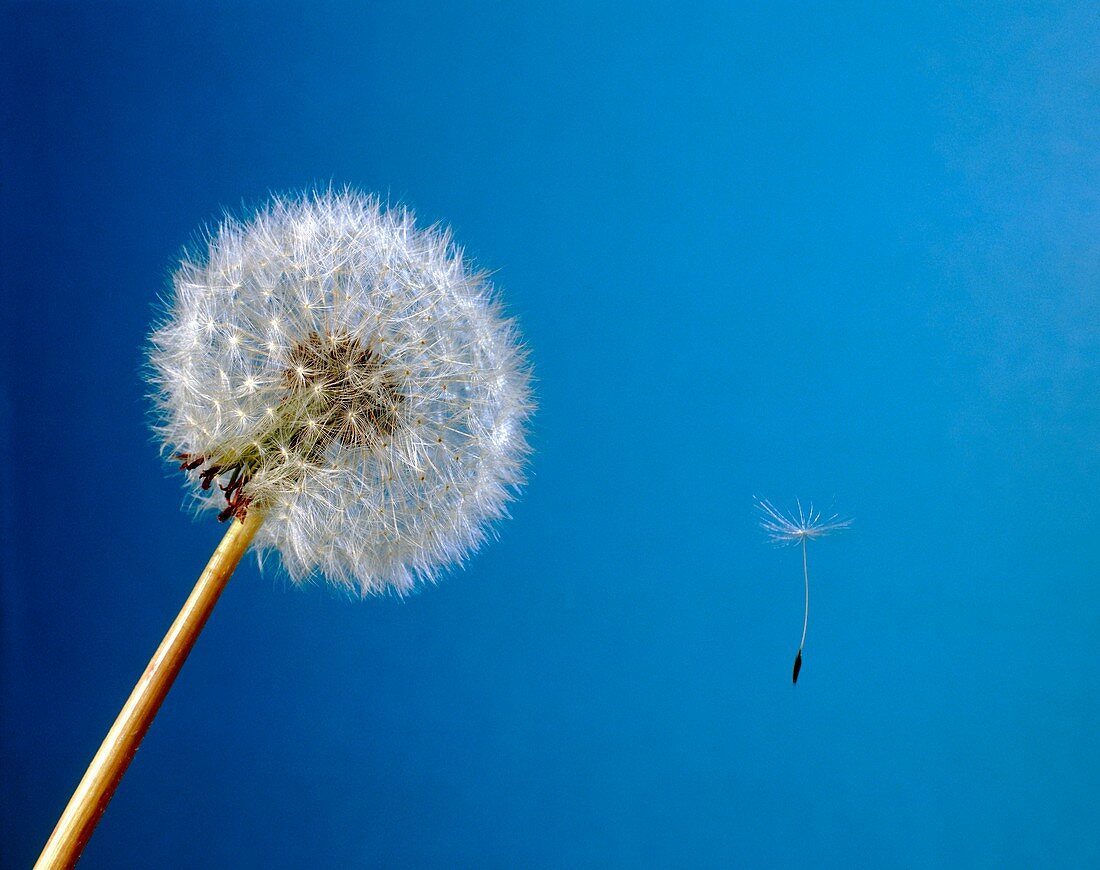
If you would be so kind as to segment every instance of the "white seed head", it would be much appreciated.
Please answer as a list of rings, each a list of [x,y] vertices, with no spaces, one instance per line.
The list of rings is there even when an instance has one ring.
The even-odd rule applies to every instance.
[[[796,510],[785,514],[766,499],[757,500],[756,506],[760,514],[760,525],[771,542],[781,545],[796,544],[826,536],[831,533],[849,528],[852,521],[834,513],[825,517],[810,504],[808,509],[804,509],[800,502],[796,502]]]
[[[292,579],[302,580],[319,573],[337,585],[365,594],[392,590],[403,593],[462,560],[479,545],[519,485],[528,448],[524,430],[531,408],[528,365],[513,322],[504,318],[485,275],[470,271],[446,229],[416,229],[411,213],[350,191],[323,191],[296,198],[276,198],[245,222],[228,218],[212,233],[205,250],[185,257],[176,272],[166,315],[151,337],[149,359],[160,433],[167,451],[183,462],[202,504],[220,509],[223,520],[259,508],[267,514],[256,538],[259,547],[276,549]]]

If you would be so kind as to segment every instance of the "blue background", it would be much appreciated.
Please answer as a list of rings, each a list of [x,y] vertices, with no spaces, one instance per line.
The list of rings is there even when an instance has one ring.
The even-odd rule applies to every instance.
[[[154,305],[182,245],[223,211],[316,183],[349,184],[411,205],[425,222],[443,220],[501,287],[528,340],[538,380],[531,483],[495,542],[460,573],[410,599],[349,602],[321,588],[298,589],[249,561],[234,578],[86,851],[83,867],[602,866],[1096,866],[1100,861],[1097,499],[1100,419],[1100,28],[1093,4],[865,4],[642,5],[397,4],[335,6],[7,5],[2,18],[2,641],[2,865],[27,867],[223,530],[186,514],[180,481],[150,438],[141,368]],[[752,513],[753,495],[830,504],[855,518],[853,530],[811,546],[812,609],[803,678],[789,682],[803,612],[799,552],[768,547]]]

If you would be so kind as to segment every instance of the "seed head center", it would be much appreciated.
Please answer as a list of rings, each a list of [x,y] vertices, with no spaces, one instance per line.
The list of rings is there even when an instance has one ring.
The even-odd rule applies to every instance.
[[[289,390],[284,405],[303,401],[323,443],[317,445],[322,451],[333,439],[349,447],[372,446],[395,434],[399,421],[399,412],[404,399],[395,376],[387,370],[384,359],[369,346],[364,347],[358,339],[347,334],[323,335],[313,331],[291,350],[284,381]]]
[[[312,332],[291,349],[283,375],[284,395],[275,408],[269,409],[265,424],[246,450],[218,451],[202,455],[178,454],[183,470],[205,467],[201,473],[203,489],[208,489],[216,479],[228,475],[228,483],[219,484],[228,504],[218,517],[224,521],[234,516],[243,519],[253,497],[248,485],[260,470],[288,463],[293,456],[303,465],[320,463],[333,441],[349,447],[383,447],[398,429],[400,409],[405,400],[396,377],[388,368],[383,357],[351,335]]]

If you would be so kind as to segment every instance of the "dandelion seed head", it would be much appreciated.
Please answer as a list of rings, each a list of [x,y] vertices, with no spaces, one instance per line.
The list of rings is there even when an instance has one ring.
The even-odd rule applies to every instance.
[[[760,499],[755,503],[760,515],[760,525],[770,541],[779,545],[792,545],[819,538],[834,532],[849,528],[852,521],[837,514],[824,515],[813,507],[812,502],[806,509],[797,501],[795,511],[785,513],[776,508],[771,502],[765,499]]]
[[[514,323],[504,317],[486,276],[470,269],[446,229],[417,229],[411,213],[350,191],[322,191],[298,197],[275,198],[245,222],[228,217],[208,236],[204,250],[185,256],[175,274],[166,316],[152,334],[149,359],[159,433],[169,454],[181,459],[201,505],[219,509],[223,520],[259,506],[267,513],[255,543],[278,554],[291,577],[300,581],[317,574],[360,594],[408,590],[464,559],[481,544],[522,482],[528,447],[524,428],[532,408],[529,369]]]

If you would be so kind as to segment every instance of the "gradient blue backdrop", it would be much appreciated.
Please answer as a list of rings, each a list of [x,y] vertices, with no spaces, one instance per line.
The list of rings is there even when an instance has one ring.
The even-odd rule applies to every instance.
[[[140,365],[154,306],[181,245],[222,211],[314,183],[346,183],[411,205],[425,221],[447,221],[479,264],[492,269],[528,339],[539,382],[531,482],[500,537],[460,573],[408,600],[347,601],[246,565],[233,580],[88,848],[83,867],[605,867],[1097,866],[1100,860],[1098,515],[1100,392],[1100,28],[1093,4],[957,4],[900,13],[901,4],[687,5],[392,4],[300,9],[274,4],[9,4],[2,17],[2,462],[2,866],[29,867],[85,766],[223,530],[186,514],[180,482],[150,438]],[[799,553],[767,547],[752,514],[752,497],[818,499],[856,517],[853,531],[813,546],[814,603],[802,680],[792,689],[789,672],[803,616]]]

